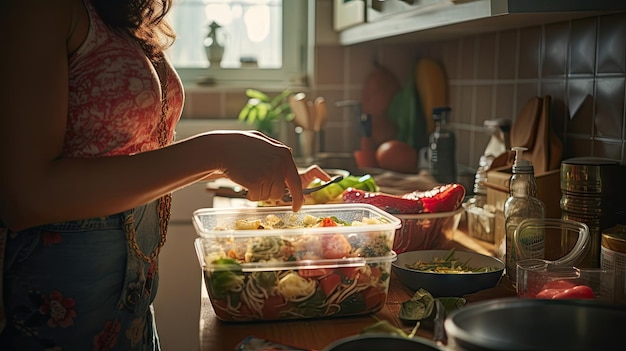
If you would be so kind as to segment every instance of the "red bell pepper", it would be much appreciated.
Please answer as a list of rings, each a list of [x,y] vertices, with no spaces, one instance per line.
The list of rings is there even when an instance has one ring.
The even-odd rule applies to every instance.
[[[343,191],[342,198],[344,203],[366,203],[377,207],[391,214],[415,214],[422,213],[423,209],[423,204],[421,200],[405,199],[399,196],[378,192],[372,192],[360,190],[352,188],[349,188]]]
[[[421,200],[424,208],[422,212],[429,213],[448,212],[456,210],[462,203],[465,197],[466,191],[463,185],[456,183],[452,183],[450,184],[440,185],[426,191],[415,191],[400,196],[405,199],[417,200]]]
[[[349,203],[367,203],[375,206],[391,214],[411,214],[428,213],[447,212],[456,210],[460,206],[464,199],[466,191],[462,184],[454,183],[436,186],[428,191],[415,191],[401,195],[394,195],[378,192],[371,192],[349,188],[344,191],[342,197],[344,202]]]

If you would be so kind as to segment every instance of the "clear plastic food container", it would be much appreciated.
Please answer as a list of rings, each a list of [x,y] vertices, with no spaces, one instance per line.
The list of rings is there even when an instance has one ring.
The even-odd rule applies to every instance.
[[[392,248],[395,231],[400,225],[400,220],[373,206],[364,204],[305,205],[299,213],[293,213],[290,207],[272,207],[213,209],[201,209],[194,212],[193,222],[199,236],[194,243],[204,275],[206,288],[217,318],[227,321],[245,321],[299,319],[354,315],[373,313],[381,309],[386,301],[392,262],[397,258]],[[340,225],[319,227],[310,225],[324,218],[332,218]],[[260,226],[274,229],[252,229]]]

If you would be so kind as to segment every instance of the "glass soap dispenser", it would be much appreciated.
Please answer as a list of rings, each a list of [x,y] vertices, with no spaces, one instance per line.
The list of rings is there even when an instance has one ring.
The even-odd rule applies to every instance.
[[[505,256],[506,264],[506,274],[514,285],[516,281],[516,269],[517,257],[514,239],[514,233],[521,221],[528,218],[544,218],[545,214],[545,208],[543,202],[536,197],[537,191],[537,186],[534,174],[534,168],[531,162],[522,158],[523,152],[528,149],[524,147],[513,147],[512,149],[515,153],[515,159],[512,168],[512,174],[509,186],[509,196],[504,205],[504,211],[506,238],[506,252]],[[536,233],[538,235],[526,238],[522,238],[527,249],[528,258],[543,258],[544,250],[544,237],[542,233]]]

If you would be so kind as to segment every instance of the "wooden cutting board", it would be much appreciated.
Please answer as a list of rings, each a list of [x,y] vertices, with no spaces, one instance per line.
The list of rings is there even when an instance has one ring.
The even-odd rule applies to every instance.
[[[431,58],[421,58],[416,62],[415,78],[416,86],[426,122],[427,129],[429,136],[434,130],[434,122],[432,116],[433,107],[444,107],[449,106],[448,101],[448,84],[446,75],[443,66],[437,61]]]

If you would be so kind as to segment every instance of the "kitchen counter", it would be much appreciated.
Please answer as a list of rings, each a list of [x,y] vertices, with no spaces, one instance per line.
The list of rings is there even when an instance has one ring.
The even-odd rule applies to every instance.
[[[221,350],[225,351],[233,350],[238,343],[248,336],[254,336],[264,338],[276,342],[306,349],[320,350],[335,340],[360,333],[364,328],[373,324],[380,320],[387,320],[393,325],[410,333],[414,325],[404,324],[399,320],[398,315],[401,304],[412,296],[413,292],[403,285],[392,274],[386,303],[382,310],[374,314],[352,317],[312,320],[297,320],[266,322],[255,322],[237,323],[220,321],[215,314],[203,282],[202,289],[200,321],[200,351]],[[460,250],[471,250],[486,254],[493,254],[493,245],[473,239],[465,234],[461,228],[454,234],[454,240],[441,248],[450,248],[454,247]],[[514,296],[515,292],[507,279],[503,278],[497,287],[466,296],[469,303],[490,298]],[[432,340],[432,330],[427,328],[419,328],[416,334]]]

